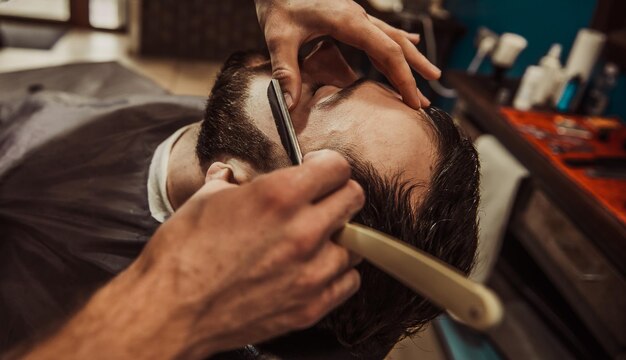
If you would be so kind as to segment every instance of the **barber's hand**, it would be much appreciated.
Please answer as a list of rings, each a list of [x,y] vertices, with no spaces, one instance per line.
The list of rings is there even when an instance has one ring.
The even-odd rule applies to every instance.
[[[301,93],[301,80],[298,62],[298,53],[300,46],[308,41],[324,35],[329,35],[340,41],[365,51],[379,71],[383,73],[400,93],[405,103],[416,109],[431,104],[417,88],[411,72],[411,67],[428,80],[439,78],[441,72],[422,55],[415,46],[419,41],[419,35],[411,34],[388,25],[382,21],[367,14],[362,7],[351,0],[255,0],[258,18],[266,40],[271,57],[273,77],[279,80],[286,94],[287,102],[292,104],[289,108],[298,103]]]
[[[66,359],[168,359],[172,358],[201,359],[215,353],[266,340],[293,330],[309,327],[357,291],[360,285],[360,276],[354,268],[359,259],[331,240],[331,235],[341,228],[364,204],[363,190],[350,177],[349,163],[335,151],[321,151],[308,154],[301,166],[284,169],[262,176],[243,186],[236,186],[224,181],[231,176],[228,169],[209,169],[206,184],[165,223],[158,230],[139,257],[130,267],[97,292],[84,308],[63,329],[28,353],[24,358],[35,359],[62,357]]]
[[[29,353],[25,358],[36,359],[62,357],[66,359],[168,359],[172,358],[201,359],[215,353],[262,341],[296,329],[308,328],[357,291],[361,278],[353,267],[360,260],[331,240],[331,235],[341,228],[364,204],[364,194],[359,185],[351,179],[349,163],[334,151],[319,151],[306,155],[303,165],[280,170],[257,178],[249,184],[236,186],[225,181],[231,176],[228,169],[211,168],[208,172],[207,183],[158,230],[139,257],[131,266],[96,293],[83,308],[63,329]]]
[[[349,251],[331,241],[331,235],[341,228],[363,206],[364,196],[361,187],[350,178],[350,168],[346,160],[335,152],[323,151],[306,156],[302,166],[280,170],[260,177],[248,185],[231,188],[219,179],[219,173],[166,223],[159,230],[146,249],[137,266],[151,266],[171,287],[164,295],[177,311],[171,321],[179,323],[192,347],[223,350],[261,341],[297,329],[309,327],[357,291],[360,279]],[[226,178],[228,170],[223,170]]]

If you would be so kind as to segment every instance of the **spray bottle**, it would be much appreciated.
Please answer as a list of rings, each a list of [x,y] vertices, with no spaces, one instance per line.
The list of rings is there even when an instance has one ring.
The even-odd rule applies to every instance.
[[[561,44],[553,44],[548,53],[540,60],[539,65],[529,66],[526,71],[521,81],[519,89],[513,102],[513,106],[520,110],[528,110],[538,105],[544,105],[553,97],[557,90],[561,85],[563,74],[562,67],[559,59],[561,52]]]
[[[539,65],[542,69],[544,78],[539,89],[534,95],[533,102],[536,105],[543,105],[553,100],[561,86],[564,76],[563,68],[560,61],[560,57],[562,49],[561,45],[555,42],[551,47],[546,55],[540,60]]]

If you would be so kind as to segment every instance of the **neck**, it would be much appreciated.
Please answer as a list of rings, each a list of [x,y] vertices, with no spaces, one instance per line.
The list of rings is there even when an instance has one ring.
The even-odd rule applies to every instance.
[[[167,174],[167,195],[175,211],[196,192],[204,183],[205,176],[202,170],[197,157],[195,148],[200,127],[200,122],[194,124],[188,129],[183,134],[175,143],[172,148],[168,165]]]

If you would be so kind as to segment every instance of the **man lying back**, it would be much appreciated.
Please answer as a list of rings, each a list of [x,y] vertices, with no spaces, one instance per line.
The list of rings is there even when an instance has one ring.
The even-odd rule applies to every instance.
[[[433,108],[418,112],[405,105],[396,92],[376,82],[359,79],[344,60],[335,45],[322,42],[301,63],[303,90],[301,100],[290,114],[304,154],[317,149],[330,148],[343,153],[353,165],[353,176],[365,189],[367,201],[356,221],[397,237],[434,255],[466,273],[471,269],[476,247],[476,208],[478,201],[478,161],[471,143],[461,137],[447,114]],[[268,59],[261,54],[236,54],[227,61],[212,91],[202,123],[192,125],[180,137],[173,148],[168,168],[167,193],[158,198],[169,198],[173,209],[179,206],[200,187],[207,173],[227,168],[227,180],[243,184],[258,175],[288,165],[289,159],[281,144],[267,100],[267,87],[271,77],[271,67]],[[437,308],[365,262],[359,267],[363,278],[361,290],[345,304],[322,321],[319,326],[330,330],[342,344],[363,355],[371,355],[390,348],[401,336],[433,319],[440,312]]]
[[[178,116],[170,114],[178,110],[163,107],[158,123],[127,113],[118,113],[128,117],[120,126],[135,122],[144,124],[131,141],[127,135],[116,137],[116,125],[86,125],[31,162],[31,173],[51,162],[61,162],[66,168],[56,177],[50,174],[45,199],[52,193],[71,193],[75,201],[65,196],[52,207],[42,201],[38,212],[46,215],[9,219],[12,252],[33,259],[25,262],[39,278],[41,284],[46,284],[45,277],[68,279],[61,292],[43,285],[25,302],[7,300],[0,311],[8,315],[25,336],[71,310],[58,311],[78,295],[84,297],[129,263],[158,224],[166,219],[201,187],[207,177],[219,174],[227,181],[243,184],[262,174],[289,165],[289,160],[280,143],[267,98],[271,67],[266,56],[254,53],[234,54],[225,64],[211,92],[202,122],[192,123],[189,112]],[[405,105],[394,91],[378,83],[358,79],[333,45],[321,42],[301,63],[303,90],[301,99],[291,115],[304,154],[323,148],[337,150],[346,156],[353,166],[353,178],[363,186],[367,197],[366,205],[354,220],[394,236],[428,252],[466,273],[470,271],[476,250],[478,189],[478,160],[471,143],[461,137],[448,114],[433,108],[416,111]],[[364,261],[358,267],[362,280],[359,292],[304,335],[223,355],[227,358],[246,358],[271,354],[283,358],[297,358],[301,355],[344,358],[350,354],[359,358],[382,358],[400,338],[417,330],[440,313],[440,309]],[[10,198],[9,189],[29,187],[22,181],[29,176],[9,173],[5,185],[0,185],[0,201]],[[76,152],[93,150],[106,138],[101,156],[80,157]],[[151,155],[150,162],[134,158],[132,148],[141,148]],[[80,158],[80,169],[73,172],[77,159],[57,159],[64,152]],[[147,188],[131,185],[146,173]],[[103,171],[114,166],[118,175],[102,178]],[[320,349],[329,345],[328,338],[341,345],[336,350]],[[45,244],[39,241],[14,242],[20,237],[45,239]],[[2,291],[10,296],[16,294],[2,281]],[[48,247],[34,257],[38,246]],[[32,311],[42,312],[43,316],[33,318]],[[304,343],[294,351],[288,345]],[[29,278],[20,272],[18,279]],[[29,174],[27,164],[21,171]]]

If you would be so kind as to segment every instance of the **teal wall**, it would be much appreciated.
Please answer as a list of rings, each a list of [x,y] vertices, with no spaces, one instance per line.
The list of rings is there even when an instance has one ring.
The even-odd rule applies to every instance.
[[[473,41],[479,26],[485,26],[497,33],[510,32],[520,34],[528,40],[528,46],[522,53],[508,76],[521,76],[527,66],[537,63],[542,56],[547,52],[552,43],[561,43],[563,50],[561,61],[565,62],[577,33],[578,29],[589,26],[597,0],[447,0],[444,5],[459,21],[467,27],[467,32],[454,49],[449,64],[449,68],[462,69],[467,68],[475,53]],[[626,121],[626,75],[621,75],[617,88],[613,91],[608,113],[618,115]],[[481,68],[480,72],[487,72],[491,70],[487,60]]]

